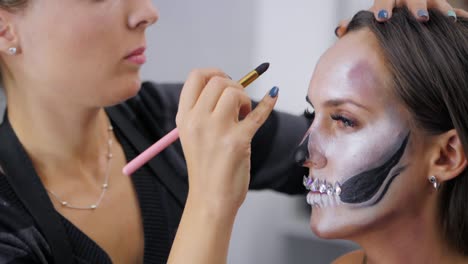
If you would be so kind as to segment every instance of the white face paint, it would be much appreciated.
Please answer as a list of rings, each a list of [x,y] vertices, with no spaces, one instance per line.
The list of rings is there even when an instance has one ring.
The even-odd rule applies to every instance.
[[[308,187],[312,190],[307,197],[308,202],[313,205],[311,227],[317,235],[330,238],[346,238],[363,229],[382,220],[398,208],[398,203],[409,198],[404,195],[394,194],[405,192],[412,180],[406,169],[409,165],[407,150],[412,144],[406,141],[410,137],[409,116],[402,104],[392,95],[388,80],[389,74],[383,65],[375,43],[369,40],[371,37],[368,32],[357,32],[345,36],[324,54],[316,68],[309,89],[308,96],[315,109],[315,118],[308,132],[308,147],[309,157],[304,165],[310,168]],[[387,164],[390,168],[378,185],[371,177],[359,177],[366,180],[358,188],[354,188],[358,184],[346,182],[355,176]],[[372,190],[371,195],[362,192]],[[395,154],[400,151],[400,155]]]

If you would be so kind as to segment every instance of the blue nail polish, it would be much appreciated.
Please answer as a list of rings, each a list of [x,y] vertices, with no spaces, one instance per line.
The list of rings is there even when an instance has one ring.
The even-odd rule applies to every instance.
[[[273,98],[277,96],[279,91],[279,88],[275,86],[270,90],[269,95],[269,96]]]
[[[417,11],[417,16],[421,18],[427,19],[429,18],[429,14],[427,10],[421,9]]]
[[[450,10],[447,12],[447,16],[451,18],[455,21],[457,20],[457,16],[455,12],[453,11],[455,10]]]
[[[378,14],[378,19],[384,20],[388,19],[388,11],[384,9],[383,9],[379,11]]]

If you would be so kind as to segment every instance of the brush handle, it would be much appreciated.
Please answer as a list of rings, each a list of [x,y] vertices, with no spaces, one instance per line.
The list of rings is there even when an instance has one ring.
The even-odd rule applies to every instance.
[[[126,175],[130,175],[134,173],[137,169],[141,167],[151,159],[162,151],[179,138],[179,133],[177,128],[175,128],[139,155],[134,159],[127,164],[123,169],[123,173]]]

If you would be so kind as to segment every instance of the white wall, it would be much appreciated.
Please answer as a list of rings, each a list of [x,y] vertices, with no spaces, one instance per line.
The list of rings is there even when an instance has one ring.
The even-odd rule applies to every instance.
[[[311,75],[318,58],[335,39],[333,32],[340,19],[351,16],[357,9],[370,7],[371,0],[243,0],[231,1],[209,0],[154,0],[161,13],[160,21],[150,32],[148,41],[150,62],[143,68],[143,78],[163,82],[183,81],[190,70],[195,67],[220,67],[236,80],[264,61],[270,62],[271,66],[267,73],[249,87],[248,91],[252,98],[259,99],[274,85],[280,86],[280,94],[277,109],[297,114],[302,112],[306,105],[304,100]],[[234,230],[230,248],[229,263],[253,264],[258,263],[281,264],[288,263],[328,263],[337,256],[351,249],[354,245],[340,241],[323,241],[316,238],[309,229],[309,211],[304,197],[291,197],[267,191],[249,193],[245,202],[239,213]]]

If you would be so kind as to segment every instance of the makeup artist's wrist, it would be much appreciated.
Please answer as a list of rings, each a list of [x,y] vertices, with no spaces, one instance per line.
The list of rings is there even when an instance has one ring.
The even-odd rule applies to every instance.
[[[222,221],[229,222],[234,220],[240,207],[241,203],[232,201],[234,199],[214,197],[209,197],[201,195],[195,195],[189,191],[185,208],[185,210],[191,210],[196,211],[199,217],[204,217],[208,219],[213,219],[217,221]]]

